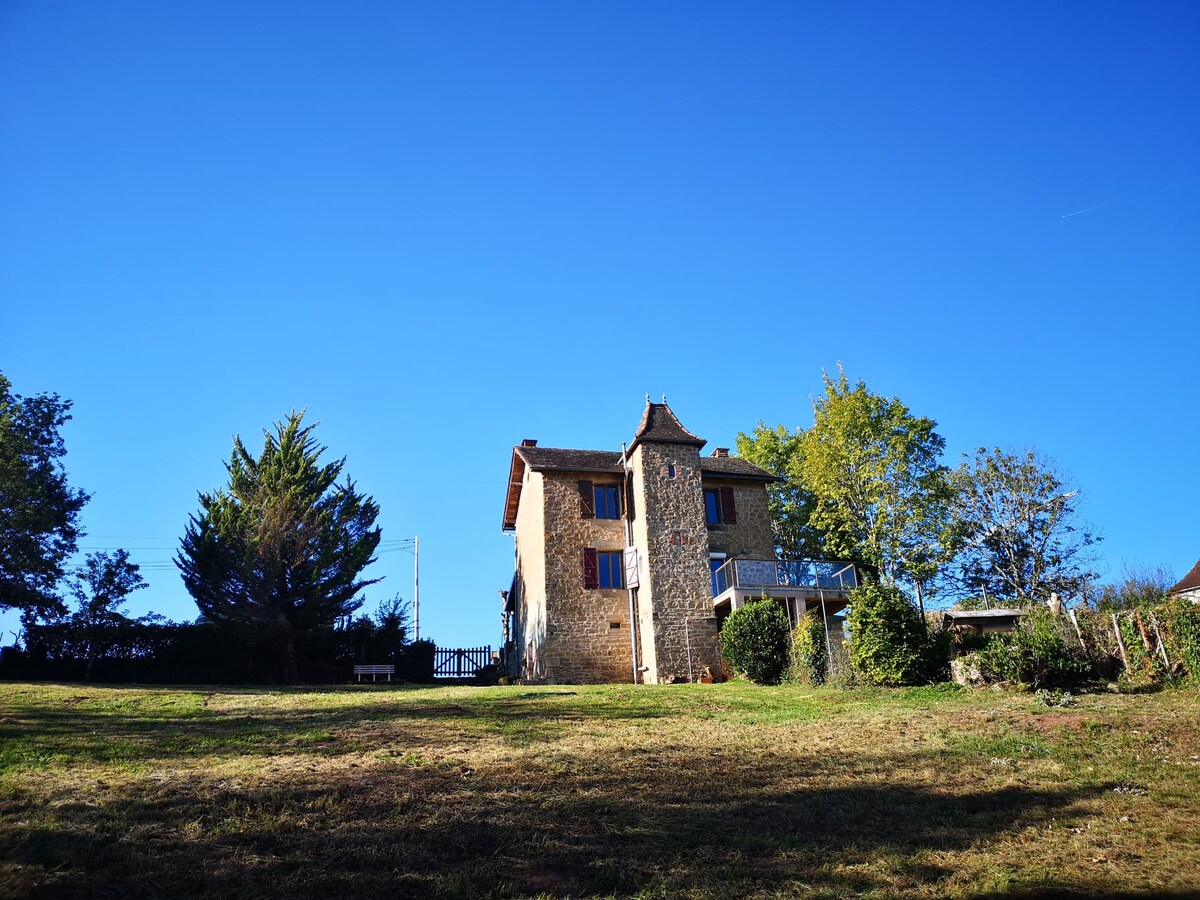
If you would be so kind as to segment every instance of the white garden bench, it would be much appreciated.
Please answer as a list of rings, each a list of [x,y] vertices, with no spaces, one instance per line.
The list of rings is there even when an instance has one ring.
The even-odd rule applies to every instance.
[[[387,664],[389,665],[355,665],[353,671],[360,683],[363,675],[371,675],[374,682],[379,674],[386,674],[389,682],[395,671],[395,665]]]

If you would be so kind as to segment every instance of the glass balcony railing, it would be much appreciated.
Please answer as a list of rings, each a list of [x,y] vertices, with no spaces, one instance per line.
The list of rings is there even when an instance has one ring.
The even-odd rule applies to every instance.
[[[844,592],[852,590],[858,586],[854,564],[839,561],[731,559],[713,571],[712,579],[713,597],[719,596],[731,588],[760,588],[791,587]]]

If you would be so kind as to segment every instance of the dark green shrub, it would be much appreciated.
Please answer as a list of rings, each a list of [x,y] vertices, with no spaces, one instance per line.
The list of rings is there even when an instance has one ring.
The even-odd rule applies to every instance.
[[[925,667],[925,679],[932,682],[945,682],[950,680],[950,664],[954,642],[954,634],[940,627],[929,629],[923,654]]]
[[[791,673],[793,680],[812,685],[821,685],[827,682],[829,665],[828,651],[824,626],[818,614],[805,614],[792,633],[792,650]]]
[[[851,593],[848,620],[850,627],[850,657],[855,670],[869,683],[887,686],[915,685],[928,682],[932,666],[940,668],[924,624],[917,609],[900,589],[868,582]]]
[[[1064,617],[1056,616],[1045,607],[1032,607],[1013,631],[994,635],[978,656],[979,666],[984,679],[991,682],[1008,681],[1025,683],[1037,688],[1074,683],[1090,673],[1091,667]]]
[[[726,617],[721,633],[721,652],[725,661],[734,671],[759,684],[779,684],[788,668],[790,624],[787,614],[779,604],[766,598],[756,601],[750,601]]]

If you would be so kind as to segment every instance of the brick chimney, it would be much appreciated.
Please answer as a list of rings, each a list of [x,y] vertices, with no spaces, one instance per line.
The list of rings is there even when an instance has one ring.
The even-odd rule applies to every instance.
[[[523,439],[521,443],[521,447],[537,447],[537,439]]]
[[[729,448],[721,447],[716,447],[710,455],[713,458],[728,458],[729,454]]]

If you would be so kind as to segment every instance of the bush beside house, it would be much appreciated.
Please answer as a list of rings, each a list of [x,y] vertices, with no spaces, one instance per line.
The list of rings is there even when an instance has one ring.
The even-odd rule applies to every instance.
[[[868,582],[851,593],[848,620],[851,634],[850,659],[857,673],[868,683],[884,686],[898,686],[922,684],[941,674],[948,665],[948,643],[939,631],[930,635],[916,607],[899,588]]]
[[[824,626],[820,618],[813,614],[806,614],[792,632],[791,678],[798,682],[816,686],[825,684],[829,677],[829,649],[826,644],[826,635]]]
[[[791,627],[787,614],[780,605],[769,599],[751,601],[731,613],[725,621],[721,633],[721,651],[723,659],[735,672],[758,684],[772,685],[780,683],[788,672]]]

